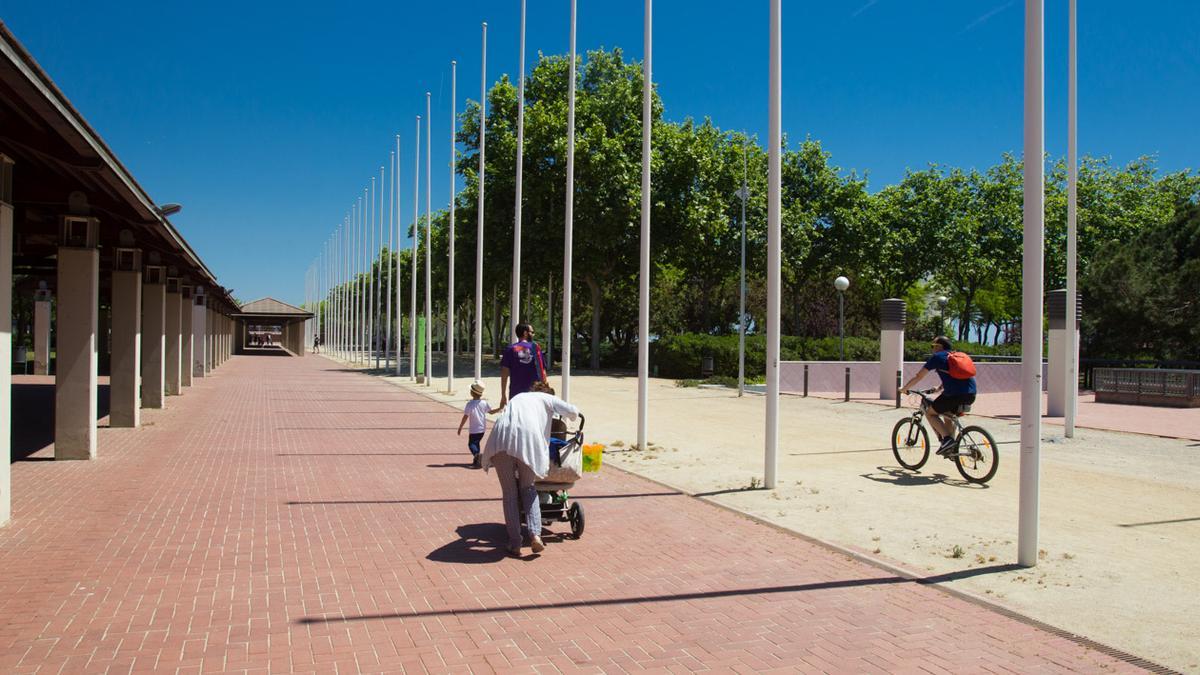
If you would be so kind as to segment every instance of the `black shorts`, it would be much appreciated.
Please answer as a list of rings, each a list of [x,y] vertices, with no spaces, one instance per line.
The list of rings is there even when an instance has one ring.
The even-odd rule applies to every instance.
[[[960,405],[971,405],[975,400],[976,394],[949,395],[943,394],[933,401],[932,407],[938,414],[948,414],[956,412]]]

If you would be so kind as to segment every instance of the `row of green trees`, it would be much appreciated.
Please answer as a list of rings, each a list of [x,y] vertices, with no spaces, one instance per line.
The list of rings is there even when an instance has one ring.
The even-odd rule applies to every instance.
[[[827,336],[837,331],[837,298],[831,280],[843,274],[853,281],[846,298],[847,334],[872,335],[877,328],[879,300],[889,297],[907,298],[914,332],[932,332],[941,321],[929,321],[931,297],[945,293],[958,337],[992,344],[1019,339],[1022,220],[1022,160],[1007,153],[986,170],[933,166],[908,172],[901,182],[871,193],[865,176],[836,166],[817,140],[785,141],[783,157],[783,332],[792,336]],[[657,94],[653,101],[652,212],[652,334],[727,334],[737,327],[741,201],[737,195],[745,174],[749,187],[747,210],[748,311],[752,328],[765,318],[767,152],[754,138],[718,128],[711,120],[666,121]],[[574,337],[596,367],[602,354],[618,363],[630,360],[637,335],[637,273],[639,249],[642,70],[616,49],[591,51],[581,65],[578,83],[574,215]],[[568,58],[542,55],[528,80],[525,116],[522,270],[529,286],[525,318],[545,322],[550,288],[562,285]],[[1078,190],[1080,287],[1094,288],[1093,264],[1128,247],[1145,229],[1171,222],[1200,196],[1200,178],[1187,171],[1161,175],[1150,157],[1117,168],[1104,158],[1083,158]],[[517,91],[505,76],[488,93],[484,283],[489,344],[503,338],[512,260]],[[466,184],[456,197],[456,303],[465,322],[474,304],[475,225],[478,190],[478,105],[472,102],[461,115],[457,169]],[[1057,160],[1047,170],[1045,288],[1064,286],[1066,237],[1066,164]],[[1085,307],[1085,354],[1096,347],[1113,356],[1145,354],[1145,344],[1113,338],[1097,307]],[[444,209],[434,215],[434,297],[438,307],[445,306],[448,217]],[[399,264],[407,288],[409,251],[377,260],[375,274],[387,274]]]

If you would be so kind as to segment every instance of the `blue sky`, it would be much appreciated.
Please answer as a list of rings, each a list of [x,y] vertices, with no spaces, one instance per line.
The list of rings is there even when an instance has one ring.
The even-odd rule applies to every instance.
[[[402,212],[410,215],[413,119],[424,110],[424,91],[434,94],[434,208],[449,201],[449,62],[458,59],[458,105],[479,95],[480,21],[489,22],[488,78],[517,73],[519,0],[440,3],[212,2],[81,2],[9,0],[0,15],[156,200],[184,202],[185,210],[173,220],[226,286],[246,300],[268,295],[295,302],[303,300],[303,274],[326,238],[387,159],[396,133],[402,134]],[[841,2],[784,2],[784,131],[821,140],[839,166],[868,173],[875,190],[930,162],[982,168],[1021,146],[1023,5],[1019,0],[848,0]],[[1200,138],[1194,116],[1200,105],[1200,3],[1173,1],[1132,6],[1116,0],[1080,2],[1080,151],[1125,162],[1143,154],[1156,154],[1164,171],[1200,166]],[[720,127],[763,134],[766,126],[767,3],[720,3],[703,0],[659,0],[655,5],[655,74],[669,119],[711,116]],[[629,0],[581,0],[579,10],[579,49],[620,46],[634,59],[642,55],[642,3]],[[1065,153],[1066,0],[1047,1],[1047,148],[1054,154]],[[566,52],[569,4],[566,0],[529,0],[528,55]]]

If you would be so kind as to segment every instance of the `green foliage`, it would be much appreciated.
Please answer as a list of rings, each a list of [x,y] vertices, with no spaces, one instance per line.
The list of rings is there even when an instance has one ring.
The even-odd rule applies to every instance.
[[[1185,208],[1170,222],[1145,228],[1131,242],[1113,240],[1098,250],[1089,275],[1081,287],[1088,302],[1083,315],[1083,334],[1089,350],[1118,357],[1200,360],[1200,301],[1196,298],[1200,285],[1200,207],[1194,204]]]

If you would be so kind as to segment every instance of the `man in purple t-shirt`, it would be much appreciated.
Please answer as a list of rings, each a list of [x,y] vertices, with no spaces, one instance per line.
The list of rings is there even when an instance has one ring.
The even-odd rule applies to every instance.
[[[515,333],[518,340],[507,348],[501,358],[501,398],[500,407],[504,407],[509,398],[528,391],[535,381],[546,381],[546,375],[540,347],[533,341],[534,331],[530,324],[521,323],[516,326]]]

